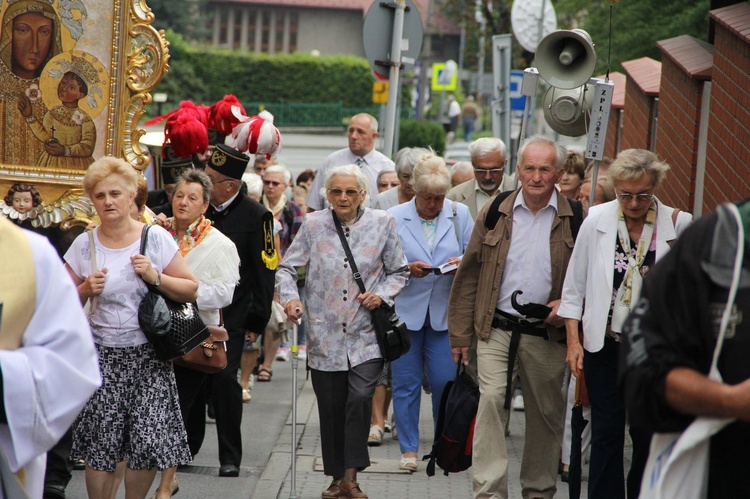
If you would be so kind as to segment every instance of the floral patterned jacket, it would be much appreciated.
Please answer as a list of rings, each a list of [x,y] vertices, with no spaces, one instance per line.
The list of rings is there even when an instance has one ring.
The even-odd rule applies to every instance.
[[[308,271],[304,290],[306,302],[305,319],[306,325],[308,361],[311,368],[324,371],[347,371],[349,365],[354,366],[381,357],[372,324],[370,312],[356,299],[359,291],[336,230],[330,208],[308,214],[276,272],[276,288],[282,304],[299,298],[296,282],[297,274],[295,267],[307,265]],[[365,209],[358,221],[343,227],[351,250],[366,288],[391,305],[404,286],[408,275],[407,260],[402,249],[394,219],[391,214],[381,210]]]

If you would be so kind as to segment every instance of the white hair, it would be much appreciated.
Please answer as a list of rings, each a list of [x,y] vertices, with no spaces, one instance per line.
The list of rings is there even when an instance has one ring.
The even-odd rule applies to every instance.
[[[362,170],[359,166],[352,164],[337,166],[327,171],[324,184],[326,190],[331,188],[334,177],[339,175],[355,177],[360,188],[367,196],[368,192],[368,181]]]
[[[289,185],[291,181],[291,174],[286,166],[282,164],[277,164],[270,166],[265,169],[265,174],[272,173],[278,173],[282,174],[283,180],[285,185]]]
[[[262,178],[257,174],[253,172],[247,172],[242,175],[242,181],[247,185],[248,195],[253,196],[260,198],[262,194],[263,187]]]
[[[451,177],[459,173],[466,173],[471,172],[473,175],[474,168],[471,162],[467,161],[458,161],[451,167],[450,172]]]
[[[469,146],[470,157],[473,163],[476,159],[481,159],[495,152],[499,152],[504,160],[507,159],[507,148],[505,144],[501,139],[493,137],[483,137],[485,138],[480,138],[472,142]]]
[[[567,152],[566,148],[556,143],[553,140],[538,134],[526,139],[517,152],[517,166],[520,168],[523,159],[523,155],[527,147],[531,145],[537,145],[537,144],[549,146],[555,149],[556,159],[556,169],[559,171],[563,169],[567,156]]]

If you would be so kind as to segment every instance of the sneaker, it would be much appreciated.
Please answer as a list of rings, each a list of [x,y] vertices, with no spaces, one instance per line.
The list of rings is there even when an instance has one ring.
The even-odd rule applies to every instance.
[[[306,345],[300,345],[298,348],[298,359],[302,360],[306,360],[307,356]]]
[[[524,401],[523,396],[519,394],[514,397],[513,396],[512,405],[512,409],[516,411],[524,411]]]
[[[290,353],[289,348],[285,347],[280,347],[277,352],[275,358],[275,360],[280,361],[288,361]]]

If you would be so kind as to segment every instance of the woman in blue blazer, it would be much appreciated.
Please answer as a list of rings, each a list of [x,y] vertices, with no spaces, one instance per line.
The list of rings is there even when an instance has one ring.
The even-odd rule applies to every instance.
[[[413,183],[416,194],[411,201],[388,209],[395,218],[403,249],[409,263],[410,278],[395,302],[397,312],[410,331],[411,347],[408,353],[392,363],[393,393],[393,404],[402,455],[400,469],[416,471],[419,439],[418,426],[423,370],[425,370],[432,395],[433,421],[437,421],[440,398],[446,383],[454,377],[455,365],[452,359],[446,318],[448,300],[455,270],[437,275],[433,269],[448,263],[458,263],[466,248],[474,225],[467,206],[447,200],[445,196],[451,187],[450,176],[443,159],[432,153],[422,157],[414,167]]]

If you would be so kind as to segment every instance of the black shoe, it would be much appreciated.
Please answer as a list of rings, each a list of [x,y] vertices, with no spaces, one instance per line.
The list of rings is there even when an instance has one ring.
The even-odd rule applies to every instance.
[[[239,477],[239,467],[235,465],[229,464],[221,465],[219,471],[219,477]]]
[[[62,485],[54,484],[46,484],[44,488],[43,499],[65,499],[66,497],[65,491],[66,487]]]

